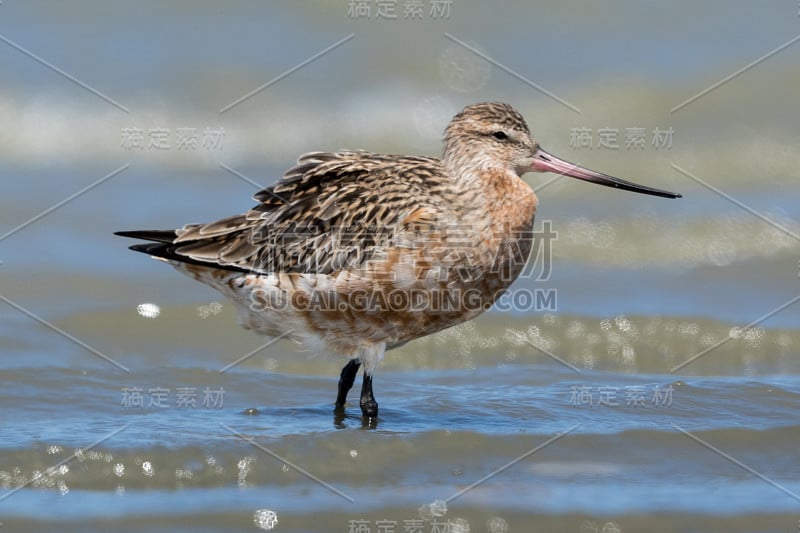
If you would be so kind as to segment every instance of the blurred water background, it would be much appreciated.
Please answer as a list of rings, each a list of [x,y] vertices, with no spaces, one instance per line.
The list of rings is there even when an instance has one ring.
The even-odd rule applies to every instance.
[[[0,521],[8,531],[352,531],[353,527],[465,531],[796,531],[800,513],[800,305],[795,304],[800,288],[800,106],[800,19],[795,1],[629,2],[418,2],[319,2],[71,2],[0,2],[0,297],[0,367]],[[263,346],[265,339],[239,328],[231,305],[212,290],[129,250],[113,230],[178,227],[247,210],[257,187],[273,183],[301,152],[346,148],[438,155],[443,126],[463,105],[484,100],[504,100],[521,110],[540,144],[561,157],[623,178],[683,193],[675,202],[624,193],[550,175],[527,175],[541,201],[536,223],[553,225],[552,270],[517,282],[516,291],[554,295],[537,308],[528,301],[510,301],[475,321],[390,352],[375,381],[382,416],[376,427],[364,429],[355,404],[341,420],[331,413],[341,360],[310,357],[284,341],[263,349],[223,374],[218,370]]]

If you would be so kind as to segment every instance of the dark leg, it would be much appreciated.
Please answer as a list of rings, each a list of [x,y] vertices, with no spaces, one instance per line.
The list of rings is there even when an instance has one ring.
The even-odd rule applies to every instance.
[[[372,376],[365,373],[363,377],[362,388],[360,399],[360,404],[364,418],[376,418],[378,414],[378,405],[373,395],[372,384]]]
[[[359,359],[355,358],[349,361],[342,369],[338,386],[338,393],[336,403],[336,409],[343,409],[345,404],[347,395],[352,387],[361,363]]]

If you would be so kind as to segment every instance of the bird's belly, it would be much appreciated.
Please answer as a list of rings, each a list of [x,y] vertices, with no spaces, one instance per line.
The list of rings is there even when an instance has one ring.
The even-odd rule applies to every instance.
[[[348,352],[361,342],[365,341],[373,343],[383,342],[390,346],[404,343],[472,319],[490,307],[496,298],[479,285],[465,285],[460,287],[430,289],[421,286],[359,291],[344,293],[336,291],[318,290],[311,292],[296,293],[292,299],[294,312],[303,316],[309,328],[325,339],[326,343],[338,347],[337,351]]]
[[[425,260],[420,260],[420,250],[385,255],[364,268],[327,274],[311,273],[248,274],[188,265],[174,265],[196,279],[219,290],[235,303],[242,326],[271,336],[288,335],[314,351],[333,351],[350,355],[365,343],[384,343],[388,346],[398,345],[472,319],[491,307],[522,271],[531,249],[531,241],[509,233],[503,241],[470,247],[470,254],[443,255],[432,261],[426,250]]]

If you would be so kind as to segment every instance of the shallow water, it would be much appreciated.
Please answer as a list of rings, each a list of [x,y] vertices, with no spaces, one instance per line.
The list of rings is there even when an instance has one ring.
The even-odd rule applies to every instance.
[[[344,1],[308,8],[296,3],[223,10],[214,2],[141,7],[86,1],[65,9],[46,2],[0,2],[0,34],[128,107],[127,114],[17,50],[0,42],[0,69],[11,74],[0,89],[0,376],[0,524],[8,531],[419,531],[558,531],[582,533],[652,531],[795,532],[800,518],[800,254],[800,192],[796,92],[800,44],[789,45],[681,109],[680,103],[793,38],[799,30],[796,3],[705,2],[588,4],[562,1],[508,4],[454,2],[448,20],[353,20]],[[685,198],[669,202],[537,174],[526,177],[540,198],[536,229],[549,225],[556,234],[548,261],[538,260],[505,301],[475,321],[390,351],[374,379],[381,418],[365,426],[353,392],[344,418],[332,412],[341,360],[308,355],[284,340],[266,347],[264,338],[238,328],[234,309],[218,293],[132,251],[112,231],[213,220],[249,208],[256,186],[272,183],[301,152],[349,147],[400,153],[437,154],[441,129],[463,104],[505,99],[523,111],[538,141],[561,157],[635,181],[680,192]],[[223,147],[188,150],[124,147],[123,128],[169,129],[225,129]],[[223,114],[220,109],[352,32],[356,37]],[[475,45],[505,66],[576,107],[579,113],[459,46],[443,32]],[[644,127],[648,138],[643,149],[625,149],[625,130]],[[618,129],[620,148],[598,148],[598,129]],[[570,143],[576,127],[594,132],[592,149]],[[669,148],[650,142],[655,128],[675,130]],[[538,292],[553,299],[525,300]]]
[[[195,307],[166,307],[158,319],[141,318],[131,308],[104,313],[104,319],[71,316],[58,324],[86,339],[80,324],[95,326],[94,346],[119,339],[118,361],[130,368],[126,373],[46,330],[23,323],[3,335],[18,336],[30,327],[52,347],[20,348],[6,361],[0,458],[4,524],[14,527],[71,529],[208,530],[252,528],[253,513],[263,508],[276,512],[283,531],[349,530],[351,520],[397,521],[420,519],[420,507],[440,500],[448,502],[440,521],[464,519],[478,532],[492,519],[502,519],[511,530],[527,530],[532,520],[553,530],[573,531],[610,523],[623,530],[639,530],[644,516],[657,517],[662,531],[682,529],[687,520],[703,531],[785,530],[793,524],[800,490],[797,409],[800,399],[796,347],[800,342],[798,331],[762,329],[756,337],[738,336],[694,364],[691,371],[671,373],[669,368],[714,339],[723,338],[730,326],[715,322],[617,316],[609,320],[563,315],[532,319],[492,315],[391,352],[375,383],[382,414],[376,425],[365,426],[356,405],[349,406],[345,418],[332,412],[338,362],[299,355],[289,343],[278,343],[222,374],[220,369],[250,350],[248,335],[235,330],[233,313],[223,305],[220,314],[201,319]],[[566,356],[561,363],[528,346],[526,340]],[[136,351],[124,347],[144,330],[152,330]],[[130,324],[128,334],[118,335],[104,326],[113,322]],[[22,361],[38,352],[42,362]]]

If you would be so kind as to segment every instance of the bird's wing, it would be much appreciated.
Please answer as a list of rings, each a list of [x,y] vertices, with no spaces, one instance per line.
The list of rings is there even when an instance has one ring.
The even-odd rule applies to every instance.
[[[146,246],[151,254],[177,260],[257,273],[298,272],[328,274],[346,268],[357,268],[369,260],[376,250],[388,246],[400,231],[424,231],[424,226],[433,225],[447,206],[434,204],[430,192],[432,187],[446,186],[446,178],[437,159],[423,157],[389,156],[364,152],[306,153],[276,184],[260,191],[253,197],[260,203],[246,213],[206,224],[188,225],[177,231],[169,244],[161,233],[161,243]]]

